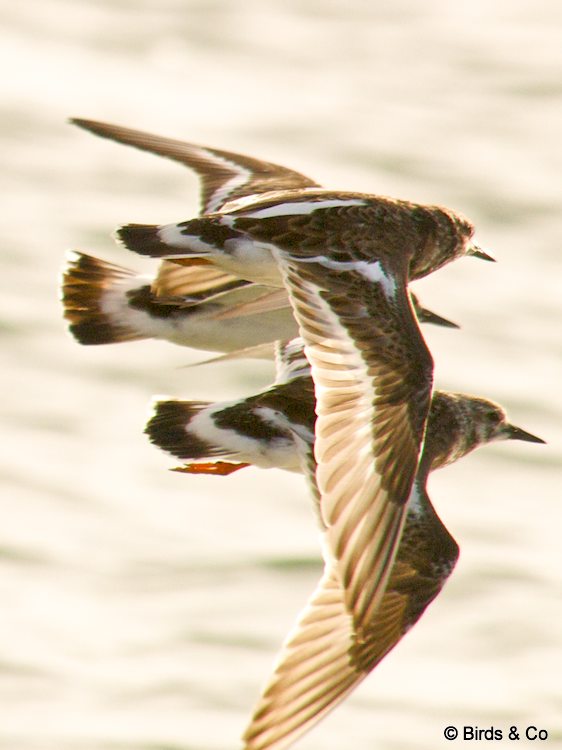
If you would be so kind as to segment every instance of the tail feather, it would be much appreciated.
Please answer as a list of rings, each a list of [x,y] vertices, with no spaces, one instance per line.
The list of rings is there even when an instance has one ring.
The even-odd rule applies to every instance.
[[[159,227],[155,225],[128,224],[121,227],[117,230],[117,238],[124,244],[127,249],[142,255],[154,257],[161,257],[166,256],[170,251],[170,247],[160,240],[159,231]]]
[[[82,253],[72,252],[68,256],[62,275],[61,295],[65,318],[68,322],[70,331],[78,342],[85,345],[95,345],[142,339],[147,336],[108,311],[105,302],[114,289],[137,279],[136,273],[130,270]]]
[[[154,402],[154,414],[146,425],[145,432],[153,444],[176,457],[186,461],[193,460],[210,459],[226,455],[226,451],[199,436],[196,430],[190,427],[192,420],[211,405],[209,402],[168,400]]]

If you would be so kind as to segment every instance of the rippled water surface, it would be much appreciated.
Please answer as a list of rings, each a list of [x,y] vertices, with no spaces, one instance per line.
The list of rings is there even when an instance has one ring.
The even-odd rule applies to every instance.
[[[101,119],[251,154],[286,164],[328,185],[450,205],[474,219],[480,240],[500,262],[459,261],[417,287],[426,305],[462,324],[461,332],[428,330],[439,387],[487,395],[505,405],[515,423],[548,439],[547,447],[513,442],[489,447],[431,478],[431,497],[462,549],[460,563],[445,591],[412,632],[352,697],[299,744],[302,750],[452,748],[442,737],[446,724],[500,727],[536,725],[549,730],[549,748],[562,744],[562,632],[561,564],[562,200],[562,8],[555,0],[344,2],[204,2],[172,0],[31,0],[0,4],[2,73],[0,80],[2,183],[2,389],[4,402],[0,542],[0,749],[5,750],[224,750],[235,747],[278,646],[320,573],[318,539],[304,482],[297,476],[248,469],[227,479],[188,477],[167,472],[170,462],[141,435],[152,394],[218,399],[251,393],[272,379],[269,366],[248,363],[186,369],[205,355],[154,342],[81,349],[65,332],[55,286],[64,251],[72,246],[137,268],[151,267],[114,244],[109,233],[121,222],[172,222],[197,212],[197,180],[176,165],[97,139],[66,124],[69,115]]]

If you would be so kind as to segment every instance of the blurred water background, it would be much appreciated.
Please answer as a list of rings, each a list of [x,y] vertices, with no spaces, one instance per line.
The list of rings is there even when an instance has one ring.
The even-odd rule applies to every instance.
[[[78,347],[66,333],[57,296],[57,278],[65,249],[77,248],[138,269],[151,265],[114,244],[109,233],[122,222],[161,223],[188,218],[198,210],[197,181],[177,165],[93,137],[66,124],[67,116],[91,117],[246,153],[294,167],[328,186],[369,191],[455,207],[477,223],[479,241],[500,261],[494,265],[466,258],[416,286],[426,305],[463,325],[460,332],[424,329],[436,360],[437,386],[480,394],[504,403],[514,423],[546,438],[548,446],[508,443],[491,446],[431,478],[432,500],[462,548],[460,563],[446,588],[417,626],[354,695],[298,745],[303,750],[451,748],[442,736],[445,725],[543,727],[550,733],[547,747],[562,746],[562,599],[561,594],[562,382],[562,6],[554,0],[393,1],[147,0],[3,0],[0,4],[2,73],[0,80],[2,351],[3,436],[0,541],[0,749],[5,750],[226,750],[235,747],[282,639],[320,574],[318,539],[304,482],[299,476],[248,469],[227,479],[190,477],[166,471],[173,463],[149,445],[142,432],[152,394],[221,399],[249,394],[271,381],[271,367],[251,362],[186,369],[205,355],[154,341],[101,348]]]

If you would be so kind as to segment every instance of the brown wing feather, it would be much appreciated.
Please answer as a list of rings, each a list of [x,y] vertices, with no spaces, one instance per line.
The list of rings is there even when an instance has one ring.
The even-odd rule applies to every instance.
[[[248,283],[210,264],[179,265],[173,262],[163,261],[159,267],[158,272],[151,285],[154,296],[164,301],[169,298],[175,298],[176,302],[179,297],[200,299],[209,297],[219,293],[248,285]]]
[[[345,602],[345,593],[335,568],[328,568],[284,644],[274,672],[259,700],[250,724],[244,735],[245,750],[280,750],[295,741],[341,702],[377,665],[415,623],[443,586],[456,561],[458,548],[435,513],[424,490],[420,499],[420,514],[408,516],[403,537],[380,606],[359,637]]]
[[[226,310],[217,317],[218,320],[223,320],[247,316],[288,309],[289,305],[288,297],[285,289],[279,289],[252,284],[253,289],[261,289],[262,293],[255,299],[233,306]]]
[[[297,172],[276,164],[256,159],[233,152],[192,144],[179,140],[167,138],[137,130],[91,120],[75,118],[71,122],[97,135],[179,162],[196,172],[201,179],[202,212],[207,213],[219,210],[226,202],[251,195],[276,190],[309,187],[316,187],[317,183]]]
[[[405,514],[405,506],[415,474],[428,411],[432,380],[432,362],[407,297],[405,271],[393,270],[396,292],[391,301],[377,284],[369,283],[355,271],[298,260],[280,253],[280,262],[303,338],[316,387],[317,413],[315,454],[318,465],[316,479],[321,497],[322,519],[327,528],[328,545],[336,561],[346,593],[346,602],[359,632],[368,624],[380,602],[393,561]]]

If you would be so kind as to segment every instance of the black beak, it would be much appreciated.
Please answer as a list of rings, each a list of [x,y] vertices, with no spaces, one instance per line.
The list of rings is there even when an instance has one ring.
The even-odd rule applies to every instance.
[[[496,262],[495,258],[490,255],[479,248],[478,246],[474,245],[472,250],[469,254],[474,257],[484,260],[492,262]]]
[[[419,308],[418,315],[420,322],[427,323],[443,327],[459,329],[459,325],[425,308]]]
[[[518,427],[511,425],[507,425],[507,431],[508,439],[522,440],[523,441],[537,443],[541,444],[545,444],[546,441]]]
[[[427,323],[450,328],[460,328],[457,324],[429,310],[421,305],[416,295],[412,292],[410,292],[410,296],[413,307],[417,317],[420,323]]]

